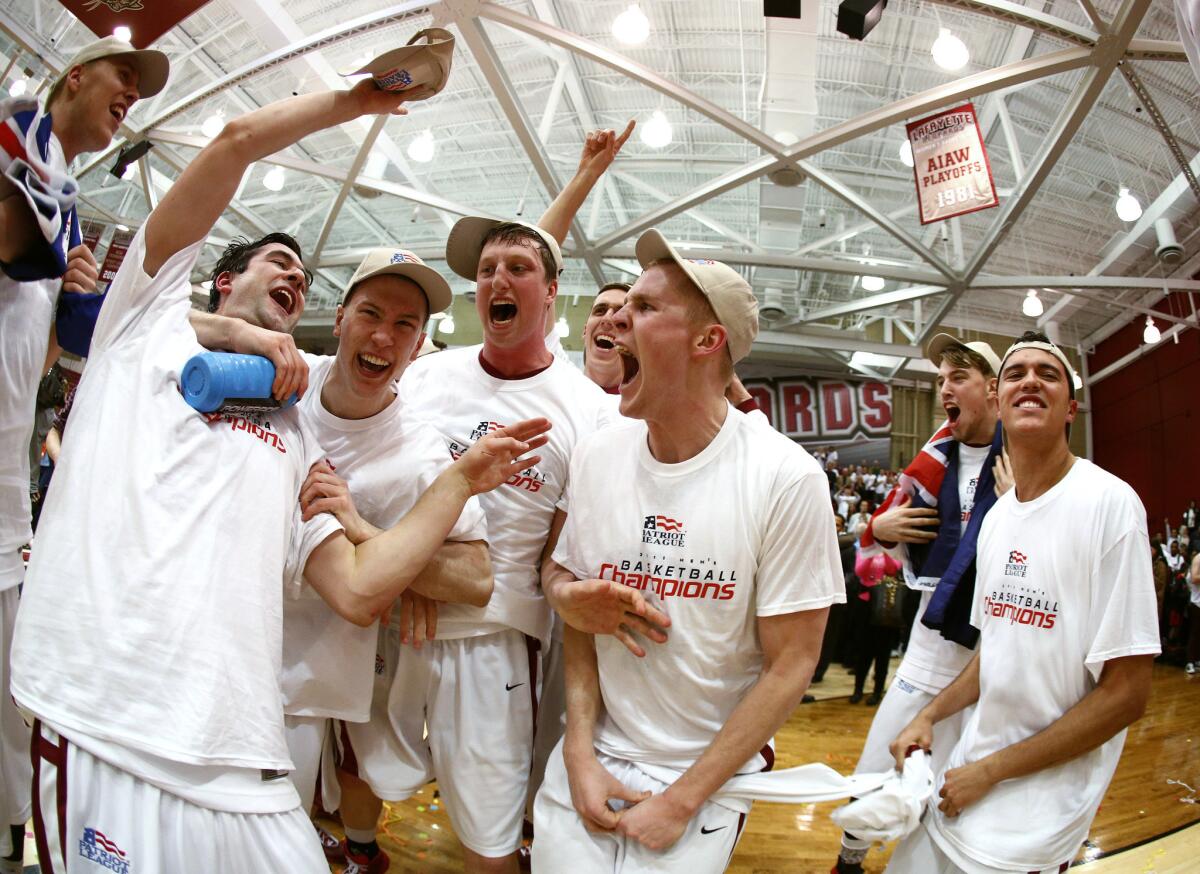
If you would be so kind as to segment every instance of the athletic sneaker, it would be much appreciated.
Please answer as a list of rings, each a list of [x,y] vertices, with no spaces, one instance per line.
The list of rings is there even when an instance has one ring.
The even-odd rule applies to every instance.
[[[848,863],[839,858],[831,870],[829,874],[864,874],[864,869],[860,863]]]
[[[345,849],[343,842],[322,827],[314,824],[324,855],[329,862],[340,864],[346,864]]]
[[[347,849],[345,854],[346,864],[343,874],[382,874],[390,869],[390,859],[387,853],[381,850],[373,856],[369,858],[364,855],[353,853]]]
[[[1194,662],[1190,662],[1186,664],[1185,670],[1187,674],[1196,674],[1200,666]]]

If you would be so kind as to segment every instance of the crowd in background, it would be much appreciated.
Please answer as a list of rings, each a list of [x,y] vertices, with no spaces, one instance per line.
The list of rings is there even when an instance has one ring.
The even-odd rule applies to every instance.
[[[1166,518],[1160,530],[1151,532],[1151,547],[1163,650],[1162,661],[1184,666],[1188,673],[1200,673],[1200,558],[1200,513],[1194,500],[1180,516]]]

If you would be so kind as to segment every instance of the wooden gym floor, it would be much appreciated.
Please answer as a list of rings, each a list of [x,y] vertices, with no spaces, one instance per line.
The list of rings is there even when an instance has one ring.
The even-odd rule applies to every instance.
[[[1197,872],[1200,866],[1200,795],[1170,780],[1200,789],[1200,675],[1189,677],[1180,668],[1156,665],[1150,704],[1146,716],[1130,729],[1123,755],[1088,839],[1075,864],[1082,874]],[[827,814],[842,802],[802,805],[756,804],[729,870],[735,874],[814,874],[828,872],[836,857],[841,836]],[[853,683],[842,667],[832,665],[824,682],[812,688],[819,701],[799,707],[776,737],[778,768],[819,760],[844,773],[852,772],[875,709],[847,702]],[[387,806],[380,841],[392,858],[391,872],[398,874],[443,874],[462,871],[459,849],[433,783],[408,802]],[[872,852],[864,868],[869,872],[882,872],[889,854],[888,849]],[[339,832],[336,823],[322,822],[330,831]]]

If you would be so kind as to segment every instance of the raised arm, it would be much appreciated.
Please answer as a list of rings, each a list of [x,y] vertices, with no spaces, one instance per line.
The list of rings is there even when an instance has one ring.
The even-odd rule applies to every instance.
[[[152,277],[172,255],[204,237],[210,230],[230,202],[246,169],[253,163],[295,143],[310,133],[344,123],[363,115],[406,113],[400,106],[404,92],[381,91],[367,78],[348,91],[334,91],[299,96],[276,102],[232,121],[190,162],[147,220],[145,233],[146,251],[144,270]]]
[[[665,790],[625,812],[617,829],[653,851],[671,847],[683,833],[692,817],[714,792],[736,773],[739,768],[765,745],[801,701],[819,657],[828,612],[826,608],[758,618],[757,625],[764,658],[763,670],[755,684],[737,706],[705,752],[679,779]]]
[[[588,134],[583,149],[579,166],[574,176],[565,186],[538,221],[538,226],[549,232],[561,245],[565,240],[572,222],[591,191],[610,165],[634,129],[635,121],[631,120],[624,131],[618,136],[613,130],[597,130]]]

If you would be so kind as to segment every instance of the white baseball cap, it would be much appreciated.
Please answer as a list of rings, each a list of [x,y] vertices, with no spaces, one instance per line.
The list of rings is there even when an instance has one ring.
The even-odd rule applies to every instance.
[[[362,261],[347,286],[343,300],[358,283],[379,275],[396,275],[410,279],[419,286],[427,298],[430,314],[443,311],[452,304],[453,293],[447,281],[435,270],[428,266],[413,252],[401,249],[384,247],[371,250]]]
[[[750,286],[740,274],[724,263],[709,259],[687,259],[680,256],[657,229],[649,229],[640,236],[634,249],[640,265],[645,268],[664,260],[671,260],[680,267],[709,301],[720,324],[726,329],[727,342],[732,360],[735,364],[749,353],[759,328],[757,301]]]
[[[139,96],[143,99],[159,93],[166,84],[169,74],[169,60],[163,52],[150,49],[136,50],[131,44],[113,36],[108,36],[86,46],[67,62],[47,94],[53,95],[72,68],[101,59],[119,57],[127,61],[137,70],[139,78],[138,87]]]
[[[1071,382],[1071,393],[1073,398],[1075,390],[1082,388],[1082,380],[1066,356],[1058,346],[1051,342],[1046,342],[1039,340],[1022,340],[1018,339],[1006,351],[1004,355],[1005,362],[1014,352],[1029,348],[1045,351],[1057,359],[1064,366],[1065,372]]]
[[[501,220],[482,217],[465,217],[458,220],[451,230],[447,240],[446,256],[448,265],[457,275],[474,281],[477,277],[478,264],[486,236],[495,228],[502,224],[515,224],[531,231],[540,239],[552,255],[556,274],[548,279],[555,279],[562,272],[563,264],[561,249],[556,239],[546,231],[536,225],[517,220]]]
[[[977,354],[984,359],[992,370],[992,376],[998,377],[1001,369],[1001,361],[989,344],[982,341],[976,341],[966,342],[948,333],[939,333],[930,340],[926,348],[927,359],[936,366],[940,366],[945,349],[952,347],[959,347],[967,349]]]

